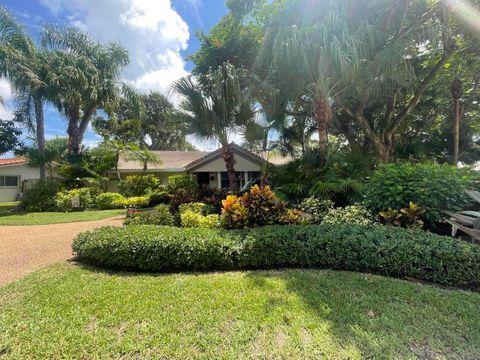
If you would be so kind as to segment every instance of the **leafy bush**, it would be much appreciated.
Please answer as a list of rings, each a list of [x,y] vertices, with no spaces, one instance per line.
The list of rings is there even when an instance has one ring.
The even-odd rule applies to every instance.
[[[270,226],[244,230],[198,229],[148,226],[106,227],[78,235],[73,242],[73,250],[81,259],[105,266],[148,271],[263,269],[283,267],[326,268],[365,272],[397,277],[409,277],[449,285],[480,286],[480,246],[421,231],[377,225],[312,225],[307,226]]]
[[[167,190],[170,194],[174,194],[181,190],[188,192],[190,195],[195,196],[198,194],[198,183],[195,177],[191,175],[187,174],[183,174],[181,175],[176,175],[168,177]]]
[[[247,210],[249,224],[253,226],[262,226],[277,223],[283,209],[283,204],[277,201],[275,193],[267,186],[261,188],[257,185],[255,185],[247,192],[242,196],[242,203]]]
[[[228,195],[225,200],[222,201],[223,205],[221,216],[220,218],[222,226],[228,229],[235,229],[244,228],[248,226],[248,212],[246,208],[242,203],[240,198],[234,195]]]
[[[125,199],[124,204],[127,207],[144,207],[148,206],[149,202],[149,197],[147,196],[139,196],[135,197],[132,197]]]
[[[366,187],[365,205],[375,213],[389,209],[399,209],[407,207],[411,201],[426,210],[422,217],[429,222],[435,222],[442,218],[441,210],[457,211],[463,208],[470,201],[465,192],[469,187],[471,178],[466,172],[449,165],[440,165],[432,163],[414,164],[408,163],[386,165],[380,168],[371,176]]]
[[[181,204],[179,207],[179,211],[181,214],[187,212],[187,211],[192,212],[198,214],[202,214],[203,209],[206,205],[202,203],[194,202],[196,203],[189,203]]]
[[[92,200],[91,204],[88,205],[94,207],[96,206],[96,197],[103,193],[103,191],[100,187],[94,186],[89,186],[81,189],[87,189],[82,191],[88,191],[89,195]]]
[[[325,215],[323,219],[322,224],[350,224],[365,225],[373,223],[372,216],[369,211],[365,208],[361,206],[357,205],[353,205],[342,208],[333,208],[328,211]]]
[[[321,200],[314,197],[310,197],[303,200],[298,207],[298,209],[305,213],[307,213],[310,217],[310,222],[314,224],[320,224],[328,211],[333,208],[334,204],[331,200]]]
[[[380,212],[379,214],[382,220],[387,224],[397,226],[403,226],[409,228],[422,228],[423,222],[420,218],[425,211],[425,210],[414,203],[410,202],[409,206],[398,210],[389,208],[388,210]]]
[[[164,190],[156,190],[149,195],[149,207],[153,207],[160,204],[168,204],[170,199],[168,192]]]
[[[192,203],[197,201],[197,197],[188,191],[182,189],[178,189],[174,194],[170,196],[170,209],[172,213],[173,213],[177,212],[181,204]]]
[[[200,189],[199,200],[207,205],[203,212],[220,214],[222,207],[222,200],[226,198],[227,192],[223,190],[214,188],[210,188],[209,186],[205,185]]]
[[[158,178],[151,174],[147,175],[135,175],[129,176],[124,180],[120,184],[120,193],[127,197],[133,197],[144,196],[151,193],[159,186],[160,182]]]
[[[162,204],[157,206],[152,210],[142,212],[134,214],[132,218],[128,218],[124,221],[124,225],[140,224],[151,225],[164,225],[173,226],[174,222],[174,217],[170,212],[168,206]]]
[[[108,209],[114,209],[121,208],[125,206],[125,200],[124,196],[118,193],[111,192],[107,192],[97,196],[95,201],[96,205],[98,208],[103,210]]]
[[[94,204],[94,200],[90,194],[90,188],[82,188],[78,189],[67,190],[60,192],[55,195],[55,201],[57,209],[64,211],[82,211],[89,207],[92,207]],[[79,202],[79,206],[74,208],[72,200],[78,196]]]
[[[203,215],[197,212],[190,211],[190,209],[180,213],[181,223],[183,227],[207,228],[214,228],[219,226],[219,215],[215,214]]]
[[[20,207],[26,211],[31,212],[36,212],[55,211],[56,209],[55,195],[59,192],[61,188],[61,184],[57,181],[47,180],[49,181],[39,181],[24,193],[21,199]]]

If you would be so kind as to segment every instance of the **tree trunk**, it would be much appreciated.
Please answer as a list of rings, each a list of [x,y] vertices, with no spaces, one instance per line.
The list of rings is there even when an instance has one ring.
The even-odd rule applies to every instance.
[[[230,188],[233,192],[238,190],[238,183],[234,166],[236,161],[235,162],[233,150],[231,149],[230,145],[225,145],[222,149],[222,156],[225,162],[228,176],[230,184]]]
[[[79,141],[79,129],[78,125],[79,119],[79,114],[78,110],[72,110],[69,114],[69,121],[67,131],[69,138],[68,147],[68,151],[70,155],[80,155],[81,145]]]
[[[328,131],[327,133],[328,124],[332,117],[332,110],[327,98],[322,96],[318,96],[315,100],[314,106],[314,110],[315,118],[317,122],[318,131],[319,135],[319,147],[320,155],[322,159],[326,159],[327,148],[328,144]]]
[[[44,122],[43,101],[38,98],[34,98],[34,103],[36,123],[36,137],[39,156],[43,159],[40,165],[40,179],[45,181],[46,175],[46,165],[44,161],[45,147],[45,126]]]
[[[461,79],[455,78],[451,85],[451,91],[453,102],[453,127],[452,131],[453,141],[453,149],[452,164],[457,166],[459,161],[459,142],[460,124],[463,111],[462,108],[461,99],[463,92],[462,84]]]

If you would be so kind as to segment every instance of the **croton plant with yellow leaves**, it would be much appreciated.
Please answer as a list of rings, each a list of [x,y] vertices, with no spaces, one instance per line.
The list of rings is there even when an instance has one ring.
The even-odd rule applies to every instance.
[[[223,206],[221,216],[221,222],[224,227],[232,229],[239,228],[244,228],[250,226],[260,226],[276,224],[299,224],[302,220],[301,213],[297,210],[287,209],[284,202],[278,200],[275,194],[269,186],[260,187],[256,184],[246,193],[242,196],[229,195],[226,199],[222,201]]]

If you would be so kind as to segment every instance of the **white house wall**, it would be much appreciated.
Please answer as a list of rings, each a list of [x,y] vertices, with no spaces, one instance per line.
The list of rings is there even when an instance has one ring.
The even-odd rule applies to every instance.
[[[32,168],[25,164],[16,165],[0,166],[0,176],[19,176],[19,187],[0,187],[0,202],[6,202],[15,201],[17,198],[17,194],[21,192],[22,181],[26,180],[39,179],[40,175],[39,172],[39,168]]]

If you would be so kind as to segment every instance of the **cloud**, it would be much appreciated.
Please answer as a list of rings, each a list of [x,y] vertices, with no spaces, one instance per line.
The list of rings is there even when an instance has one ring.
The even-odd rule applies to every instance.
[[[185,22],[172,7],[170,0],[44,0],[40,0],[41,4],[45,6],[54,16],[61,17],[71,25],[87,31],[101,42],[117,41],[128,50],[130,55],[130,64],[123,73],[124,79],[142,91],[157,90],[165,93],[172,82],[187,74],[184,61],[181,55],[181,51],[186,49],[190,35],[188,26]]]
[[[11,120],[13,117],[13,96],[11,87],[8,81],[4,79],[0,79],[0,97],[2,98],[4,105],[0,105],[0,119],[5,120]]]

